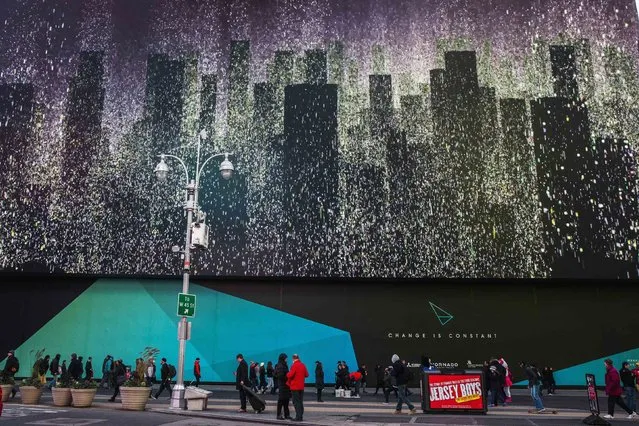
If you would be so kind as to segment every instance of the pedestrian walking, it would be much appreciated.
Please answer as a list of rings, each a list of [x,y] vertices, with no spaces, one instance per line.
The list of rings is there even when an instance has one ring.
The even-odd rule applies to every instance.
[[[89,381],[93,379],[94,373],[92,365],[92,357],[88,357],[87,362],[85,364],[85,379]]]
[[[7,357],[3,371],[3,375],[6,377],[14,378],[16,374],[19,370],[20,366],[18,358],[15,355],[15,351],[11,350],[8,353]],[[16,386],[14,386],[11,391],[11,398],[14,398],[17,392]]]
[[[605,359],[604,364],[606,369],[605,380],[605,391],[608,396],[608,414],[603,417],[606,419],[614,419],[614,414],[615,404],[618,405],[628,413],[628,418],[631,419],[637,417],[637,413],[631,410],[626,404],[621,397],[623,390],[621,386],[621,381],[620,374],[613,365],[613,361],[610,359]]]
[[[235,373],[236,381],[236,388],[239,392],[240,402],[241,406],[240,407],[239,412],[246,412],[246,408],[247,396],[243,386],[250,386],[249,367],[242,354],[238,354],[236,358],[238,365],[237,369]]]
[[[196,387],[200,387],[199,386],[201,375],[200,359],[199,357],[195,359],[194,365],[194,369],[195,385]]]
[[[60,354],[56,354],[50,364],[50,372],[52,376],[52,380],[48,383],[47,388],[51,389],[55,386],[57,379],[57,378],[60,373],[60,359],[61,355]]]
[[[63,375],[67,374],[68,370],[66,362],[66,360],[63,360],[60,369],[60,374]]]
[[[259,388],[262,394],[266,392],[267,387],[266,370],[265,363],[261,362],[259,366]]]
[[[625,395],[625,402],[628,407],[632,412],[636,412],[636,387],[637,385],[635,377],[632,370],[630,370],[630,366],[629,362],[625,362],[622,364],[622,368],[620,372],[620,376],[624,391]]]
[[[107,355],[103,361],[101,372],[102,372],[102,378],[99,386],[104,386],[105,388],[109,388],[112,382],[111,378],[113,362],[113,358],[111,355]]]
[[[502,379],[500,374],[498,370],[495,366],[489,366],[488,380],[491,397],[490,407],[494,407],[498,406],[498,396],[501,390]]]
[[[362,393],[366,394],[368,392],[366,391],[368,376],[368,371],[366,365],[362,365],[359,369],[358,371],[361,375],[362,376],[361,381],[361,387]]]
[[[83,372],[83,366],[76,353],[72,353],[71,356],[71,360],[69,366],[69,373],[71,376],[75,381],[79,381],[81,379]]]
[[[154,360],[154,358],[149,358],[146,365],[146,370],[145,379],[148,387],[150,387],[152,392],[153,385],[155,381],[156,377],[156,366]],[[149,398],[151,398],[151,394],[150,393]]]
[[[287,376],[289,369],[287,363],[287,355],[283,353],[278,356],[278,362],[275,367],[274,372],[274,380],[276,381],[278,388],[278,397],[276,417],[280,420],[290,419],[289,403],[291,396],[291,389],[289,388]]]
[[[317,402],[324,402],[322,399],[322,393],[324,386],[324,373],[322,364],[320,361],[316,361],[315,376],[315,385],[317,392]]]
[[[503,391],[505,396],[504,405],[510,404],[512,401],[511,388],[513,384],[512,377],[508,364],[504,358],[500,356],[499,360],[499,364],[504,368],[503,372],[504,376],[503,383]]]
[[[119,359],[112,363],[113,369],[113,374],[115,378],[114,383],[114,392],[112,396],[108,401],[111,402],[115,402],[115,398],[120,394],[120,386],[126,382],[126,370],[121,359]]]
[[[293,363],[288,374],[287,372],[288,383],[292,393],[293,403],[296,414],[294,421],[303,421],[304,408],[303,401],[304,390],[305,384],[305,380],[309,375],[307,368],[301,361],[299,355],[295,354],[291,357],[293,358]]]
[[[412,404],[407,395],[407,386],[409,378],[409,370],[404,365],[397,354],[394,354],[391,359],[393,364],[392,369],[391,376],[395,378],[398,391],[397,405],[394,414],[401,414],[403,404],[405,403],[409,409],[411,414],[415,414],[416,412],[414,405]]]
[[[393,368],[392,366],[388,366],[388,367],[384,369],[383,376],[383,392],[385,400],[384,405],[388,405],[390,401],[390,396],[391,392],[395,392],[395,398],[398,398],[398,393],[396,385],[393,383],[395,378],[391,375]]]
[[[525,372],[526,376],[528,380],[528,387],[530,390],[531,398],[533,399],[537,412],[541,413],[545,411],[544,405],[540,395],[541,377],[539,372],[536,367],[532,364],[528,365],[523,360],[520,364],[520,366]]]
[[[376,388],[374,394],[375,395],[377,395],[380,389],[384,390],[384,369],[378,364],[376,366],[374,370],[376,381]]]
[[[170,369],[168,364],[166,358],[161,358],[161,384],[159,389],[155,395],[154,394],[154,399],[158,399],[158,398],[166,388],[169,392],[170,396],[172,391],[170,384],[171,378]]]
[[[42,385],[46,384],[46,373],[48,372],[50,364],[50,355],[46,355],[40,362],[38,366],[38,367],[39,378]]]
[[[274,386],[274,382],[273,378],[274,368],[271,361],[268,361],[266,369],[267,387],[268,390],[272,393],[274,393],[275,388]]]

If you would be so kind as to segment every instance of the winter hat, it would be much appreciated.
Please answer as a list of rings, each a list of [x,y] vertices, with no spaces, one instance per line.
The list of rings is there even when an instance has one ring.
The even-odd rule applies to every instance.
[[[394,354],[391,359],[392,363],[394,363],[400,360],[399,356],[396,354]]]
[[[260,365],[262,367],[266,364],[263,362],[261,362]]]

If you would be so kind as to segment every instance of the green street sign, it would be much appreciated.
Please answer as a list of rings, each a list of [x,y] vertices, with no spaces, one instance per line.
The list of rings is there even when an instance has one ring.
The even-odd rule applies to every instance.
[[[196,296],[191,294],[179,293],[178,298],[177,311],[177,315],[185,317],[195,317],[196,301]]]

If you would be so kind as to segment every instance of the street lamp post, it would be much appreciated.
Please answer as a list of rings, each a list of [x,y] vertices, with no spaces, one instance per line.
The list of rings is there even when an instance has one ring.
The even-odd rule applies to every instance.
[[[199,224],[201,220],[198,202],[199,183],[202,172],[207,164],[213,159],[224,156],[219,168],[221,176],[226,180],[230,179],[234,171],[233,165],[227,157],[232,153],[222,153],[209,156],[200,166],[201,154],[201,141],[207,137],[206,131],[202,131],[198,136],[197,143],[197,160],[194,180],[189,179],[189,174],[185,161],[175,155],[167,154],[160,155],[160,161],[154,170],[157,177],[160,181],[166,181],[170,169],[165,160],[169,157],[179,162],[182,166],[186,181],[186,202],[184,207],[187,218],[185,245],[183,253],[183,282],[182,293],[188,293],[191,263],[191,254],[194,214],[196,222]],[[178,334],[179,346],[176,384],[173,389],[170,407],[176,409],[185,409],[185,404],[184,370],[186,342],[188,338],[188,324],[186,316],[182,316],[178,324]]]

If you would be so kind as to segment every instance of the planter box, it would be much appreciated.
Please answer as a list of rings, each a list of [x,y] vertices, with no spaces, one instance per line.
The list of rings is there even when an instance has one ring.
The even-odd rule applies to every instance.
[[[79,408],[90,407],[92,403],[97,392],[97,389],[71,389],[72,405]]]
[[[150,395],[151,391],[151,387],[125,387],[121,386],[120,391],[122,404],[122,408],[126,410],[144,411]]]
[[[40,399],[42,392],[42,388],[38,388],[31,386],[19,386],[19,390],[21,398],[23,404],[31,405],[35,405],[39,404]]]
[[[2,398],[1,402],[5,402],[8,401],[10,395],[13,388],[13,385],[0,385],[0,386],[2,389]]]
[[[62,407],[71,405],[72,397],[70,388],[62,388],[52,387],[53,405]]]

